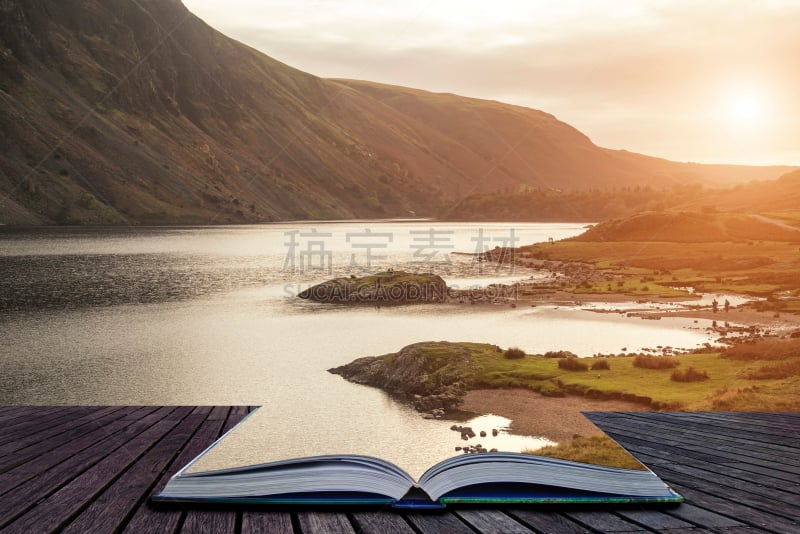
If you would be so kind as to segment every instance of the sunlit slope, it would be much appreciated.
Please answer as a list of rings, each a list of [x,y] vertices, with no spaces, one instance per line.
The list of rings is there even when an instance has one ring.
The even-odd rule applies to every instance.
[[[760,219],[777,223],[787,227],[800,229],[800,170],[785,174],[776,180],[751,182],[697,197],[680,205],[685,209],[711,209],[723,211],[736,211],[742,213],[757,214]]]
[[[791,167],[762,167],[681,163],[620,150],[610,150],[596,146],[586,135],[548,113],[529,108],[491,101],[364,81],[340,80],[341,83],[373,97],[382,104],[398,111],[427,128],[417,132],[417,143],[424,143],[432,130],[452,141],[444,144],[432,140],[424,147],[459,167],[458,149],[465,149],[483,161],[483,165],[475,169],[484,179],[468,192],[482,192],[501,189],[515,191],[524,188],[588,189],[637,186],[668,187],[678,184],[695,183],[716,186],[757,179],[775,179]]]
[[[84,1],[8,0],[2,4],[0,31],[0,223],[213,223],[419,215],[438,216],[467,194],[533,187],[589,189],[641,184],[708,183],[774,178],[782,172],[777,168],[701,166],[673,162],[597,147],[582,133],[545,112],[493,102],[363,82],[322,79],[290,67],[217,32],[192,14],[178,0],[88,0]]]
[[[636,241],[651,242],[656,241],[693,243],[712,242],[776,241],[785,242],[800,242],[800,229],[793,228],[778,220],[774,220],[764,216],[727,212],[721,213],[709,212],[646,212],[622,219],[611,220],[593,227],[583,234],[573,239],[580,241]]]

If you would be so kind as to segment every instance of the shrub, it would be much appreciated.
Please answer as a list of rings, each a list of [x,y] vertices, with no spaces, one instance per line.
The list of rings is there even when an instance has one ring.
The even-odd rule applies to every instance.
[[[599,360],[591,364],[591,370],[610,370],[610,365],[608,361],[603,359],[604,360]]]
[[[680,363],[678,360],[668,356],[661,356],[639,355],[633,359],[633,366],[638,368],[653,369],[669,369],[677,367]]]
[[[743,377],[749,379],[761,380],[770,379],[780,379],[792,376],[800,375],[800,360],[791,360],[793,361],[783,362],[778,364],[762,366],[760,368],[743,373]]]
[[[671,373],[670,380],[678,382],[697,382],[704,381],[709,379],[707,372],[697,370],[691,367],[681,370],[676,370]]]
[[[581,361],[577,358],[563,358],[558,360],[558,368],[569,371],[588,371],[589,367],[587,364]]]
[[[735,345],[722,352],[720,358],[742,361],[775,360],[783,360],[795,357],[800,356],[800,338],[784,339],[764,339],[754,342],[749,342]]]
[[[570,351],[561,350],[563,351],[550,351],[546,352],[543,356],[545,358],[577,358],[578,356]]]
[[[521,359],[525,357],[525,352],[519,348],[514,347],[507,349],[504,353],[504,357],[507,359]]]
[[[88,210],[93,208],[96,202],[96,198],[91,193],[87,192],[83,192],[80,197],[79,202],[80,206]]]

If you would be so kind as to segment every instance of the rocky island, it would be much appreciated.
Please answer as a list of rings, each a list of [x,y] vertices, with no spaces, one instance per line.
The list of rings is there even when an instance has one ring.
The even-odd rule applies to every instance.
[[[423,342],[406,346],[398,352],[381,356],[359,358],[345,365],[328,370],[355,383],[381,388],[388,393],[412,403],[416,409],[423,412],[446,411],[454,409],[461,403],[471,377],[471,370],[475,364],[474,353],[485,348],[477,344],[441,342]]]
[[[447,285],[440,276],[433,274],[420,274],[392,270],[362,277],[351,276],[333,279],[313,286],[299,293],[297,297],[318,302],[340,303],[401,304],[427,302],[443,302],[447,300]]]

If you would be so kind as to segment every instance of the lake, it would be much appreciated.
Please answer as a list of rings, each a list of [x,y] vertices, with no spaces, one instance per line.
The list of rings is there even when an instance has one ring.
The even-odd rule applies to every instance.
[[[467,254],[492,248],[565,238],[583,232],[583,224],[440,223],[421,221],[345,221],[214,227],[0,229],[0,362],[0,404],[256,404],[285,414],[297,430],[321,420],[332,422],[356,419],[371,429],[388,429],[411,440],[453,441],[448,422],[424,420],[412,410],[375,389],[351,384],[325,370],[360,357],[394,352],[413,342],[435,340],[487,342],[537,352],[566,349],[583,356],[658,346],[690,348],[712,341],[702,323],[676,319],[649,321],[570,308],[442,304],[383,307],[346,307],[309,302],[294,297],[300,290],[331,277],[372,272],[387,268],[432,271],[459,287],[525,279],[539,274],[521,268],[480,263]],[[530,446],[532,438],[506,437],[517,441],[508,447]]]

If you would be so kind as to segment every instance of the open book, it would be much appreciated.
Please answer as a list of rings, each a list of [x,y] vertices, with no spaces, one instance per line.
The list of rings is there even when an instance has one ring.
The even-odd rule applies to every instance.
[[[328,434],[323,446],[317,442],[290,453],[273,441],[278,435],[269,431],[272,422],[268,410],[261,408],[251,414],[171,478],[154,500],[245,503],[325,505],[389,505],[413,508],[435,508],[454,503],[609,503],[682,502],[682,498],[617,444],[598,430],[596,436],[580,440],[581,458],[586,458],[586,443],[596,443],[605,450],[596,455],[602,465],[553,457],[573,455],[575,447],[547,447],[541,451],[549,456],[516,452],[485,452],[482,446],[465,446],[422,471],[418,462],[403,466],[402,455],[392,454],[393,449],[367,440],[350,440],[346,446]],[[377,450],[383,448],[390,458],[382,458]],[[491,436],[477,438],[491,444]]]

